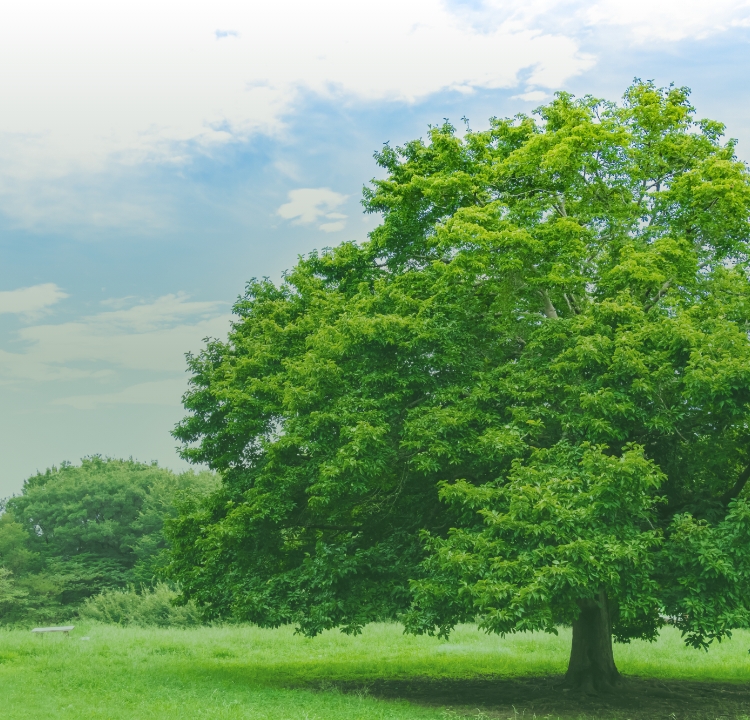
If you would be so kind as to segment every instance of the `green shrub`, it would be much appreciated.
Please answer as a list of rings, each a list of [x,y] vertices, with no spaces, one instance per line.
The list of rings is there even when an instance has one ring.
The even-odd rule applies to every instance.
[[[92,456],[82,460],[78,467],[66,462],[27,479],[20,495],[0,501],[0,626],[18,626],[68,624],[85,599],[115,588],[150,586],[162,577],[169,560],[169,544],[162,531],[165,519],[177,515],[177,502],[183,496],[198,498],[209,493],[218,483],[218,478],[210,472],[176,474],[157,465]],[[128,603],[126,599],[112,597],[112,602],[118,607]],[[167,618],[176,618],[165,610],[160,613]]]
[[[140,626],[177,627],[195,626],[201,624],[200,612],[192,601],[183,606],[175,606],[174,601],[179,594],[165,583],[159,583],[152,589],[143,588],[139,594],[133,586],[122,590],[114,589],[105,591],[84,601],[79,610],[79,616],[84,619],[125,626],[130,625]]]

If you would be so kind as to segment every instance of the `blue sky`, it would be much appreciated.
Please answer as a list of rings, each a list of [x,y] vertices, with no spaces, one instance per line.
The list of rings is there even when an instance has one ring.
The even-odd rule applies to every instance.
[[[225,335],[231,304],[251,276],[279,276],[303,252],[366,236],[378,219],[361,213],[361,188],[378,171],[371,156],[385,142],[396,144],[424,135],[428,124],[468,117],[476,130],[485,126],[489,117],[529,112],[559,89],[617,99],[634,76],[691,87],[698,115],[725,121],[728,135],[740,139],[739,156],[750,159],[750,2],[681,0],[517,1],[382,0],[367,5],[337,0],[257,2],[134,0],[102,4],[87,0],[28,0],[5,11],[0,33],[0,292],[0,497],[18,491],[24,478],[51,465],[95,453],[136,458],[181,469],[169,431],[182,414],[180,397],[185,387],[184,352],[199,349],[203,337]]]

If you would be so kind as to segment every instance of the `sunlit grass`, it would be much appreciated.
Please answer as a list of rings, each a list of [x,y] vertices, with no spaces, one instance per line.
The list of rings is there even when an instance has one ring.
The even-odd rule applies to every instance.
[[[567,630],[556,636],[532,634],[503,638],[484,635],[471,626],[460,627],[448,641],[403,635],[399,625],[372,625],[358,638],[331,631],[313,639],[296,636],[291,629],[265,630],[249,627],[224,627],[183,630],[153,630],[80,624],[68,638],[57,635],[39,636],[20,630],[0,632],[0,716],[5,720],[37,718],[87,719],[242,718],[346,720],[357,719],[446,719],[444,710],[338,692],[335,683],[381,678],[506,676],[564,672],[571,638]],[[713,647],[706,653],[685,648],[675,630],[667,629],[656,644],[637,643],[615,646],[618,668],[625,674],[678,679],[750,681],[750,632],[737,632],[732,640]]]
[[[671,628],[666,628],[662,632],[657,643],[649,643],[640,641],[625,645],[615,645],[615,654],[617,665],[621,672],[632,675],[658,678],[709,681],[750,682],[750,631],[735,631],[731,640],[725,640],[721,643],[713,643],[707,652],[686,647],[679,633]]]

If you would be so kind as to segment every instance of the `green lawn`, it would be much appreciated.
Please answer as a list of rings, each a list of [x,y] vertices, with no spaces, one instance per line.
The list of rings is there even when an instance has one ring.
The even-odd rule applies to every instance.
[[[235,718],[327,720],[482,717],[479,713],[426,707],[395,700],[378,700],[365,693],[342,693],[336,683],[366,682],[379,678],[407,679],[417,677],[463,678],[563,673],[569,646],[569,632],[562,631],[559,637],[531,634],[507,638],[489,637],[469,626],[459,628],[448,641],[404,636],[397,625],[373,625],[355,639],[332,631],[312,640],[294,635],[291,629],[265,630],[249,627],[206,628],[191,630],[145,630],[81,624],[68,636],[37,636],[25,631],[0,631],[0,716],[4,720],[47,718],[86,719]],[[616,647],[616,660],[622,673],[673,679],[750,682],[750,632],[737,632],[732,640],[703,653],[684,648],[677,633],[667,628],[656,645],[640,643]]]

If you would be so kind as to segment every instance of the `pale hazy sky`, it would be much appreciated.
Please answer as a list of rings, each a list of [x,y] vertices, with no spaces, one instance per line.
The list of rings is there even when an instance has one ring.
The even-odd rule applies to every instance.
[[[604,0],[597,2],[542,0],[382,0],[369,4],[340,0],[255,2],[134,0],[104,3],[87,0],[28,0],[7,4],[0,15],[0,421],[0,497],[18,491],[24,478],[39,469],[94,453],[135,458],[181,468],[169,431],[181,416],[180,396],[185,387],[184,352],[200,348],[203,337],[225,335],[231,304],[251,276],[279,276],[302,252],[365,236],[377,219],[361,214],[361,188],[377,171],[371,156],[386,141],[396,144],[424,135],[428,124],[468,117],[474,129],[486,126],[489,116],[529,112],[559,89],[617,99],[633,77],[690,86],[699,115],[724,121],[743,158],[750,160],[750,0]]]

